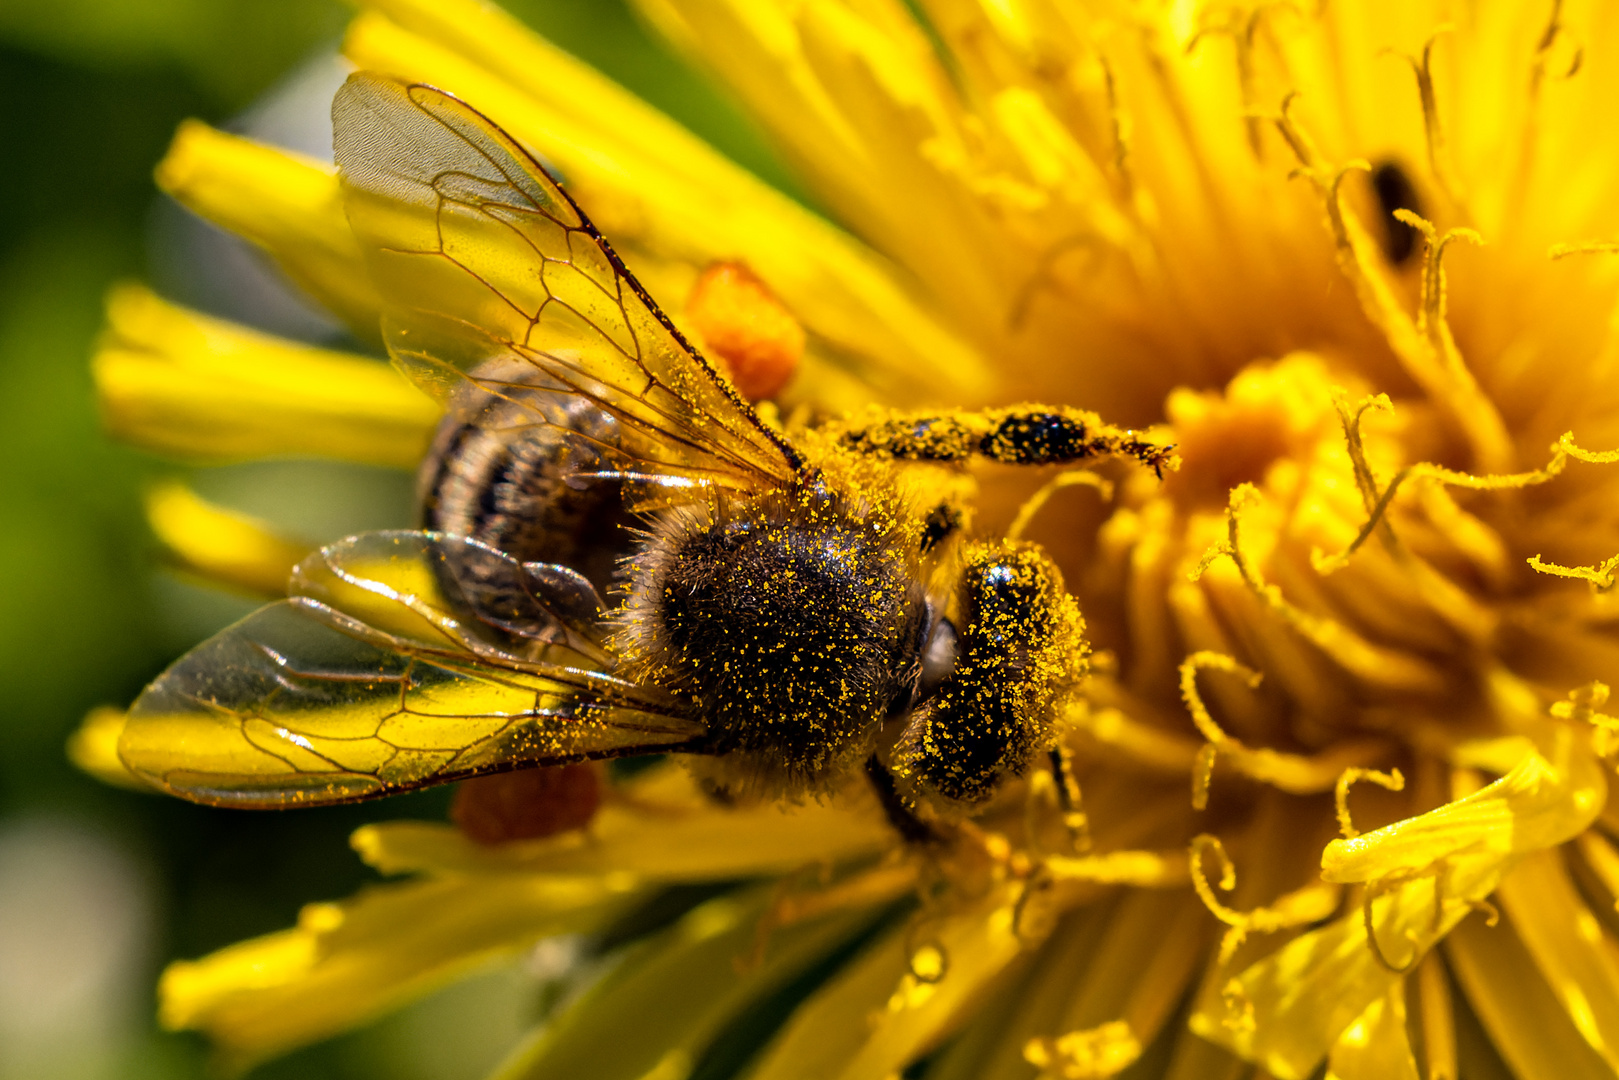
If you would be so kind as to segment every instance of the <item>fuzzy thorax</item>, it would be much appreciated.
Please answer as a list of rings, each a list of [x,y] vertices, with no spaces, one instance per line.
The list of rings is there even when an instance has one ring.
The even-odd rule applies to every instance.
[[[620,674],[689,696],[708,725],[715,785],[733,794],[798,796],[823,789],[870,753],[885,716],[914,686],[927,609],[913,523],[850,492],[834,491],[818,476],[784,491],[745,498],[724,496],[664,513],[629,566],[628,596],[619,610],[612,648],[621,657]]]

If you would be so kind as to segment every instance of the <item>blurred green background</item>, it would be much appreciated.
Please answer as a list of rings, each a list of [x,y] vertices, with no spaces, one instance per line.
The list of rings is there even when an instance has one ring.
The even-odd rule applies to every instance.
[[[217,289],[217,274],[187,263],[203,231],[155,193],[150,174],[178,121],[192,115],[229,127],[329,64],[351,10],[328,0],[0,0],[0,351],[0,951],[0,1078],[185,1078],[209,1075],[202,1040],[157,1030],[151,986],[164,963],[292,924],[302,902],[345,896],[369,878],[345,843],[356,824],[385,817],[443,815],[443,791],[360,807],[259,815],[218,811],[107,788],[75,772],[62,755],[64,739],[92,705],[126,702],[177,654],[252,606],[179,580],[159,566],[139,511],[143,488],[186,467],[113,444],[99,430],[86,366],[110,283],[143,278],[177,300],[238,317],[243,307]],[[531,963],[495,971],[368,1029],[260,1068],[255,1077],[435,1079],[479,1077],[537,1012],[544,984]],[[619,0],[521,0],[509,6],[548,36],[668,110],[746,164],[780,184],[783,176],[740,115],[650,39]],[[207,471],[196,479],[202,490],[320,540],[408,519],[408,476],[290,461]],[[322,324],[292,316],[293,329],[319,338]]]

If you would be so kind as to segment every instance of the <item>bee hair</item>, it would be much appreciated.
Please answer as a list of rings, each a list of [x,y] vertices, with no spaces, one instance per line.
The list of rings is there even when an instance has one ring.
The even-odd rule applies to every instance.
[[[820,789],[868,756],[892,701],[910,693],[927,605],[914,565],[915,555],[892,543],[887,524],[838,499],[790,489],[740,502],[724,498],[669,511],[651,528],[652,538],[629,562],[628,595],[615,616],[612,648],[622,658],[619,674],[691,697],[710,727],[708,752],[721,759],[722,783],[741,794],[800,795]]]

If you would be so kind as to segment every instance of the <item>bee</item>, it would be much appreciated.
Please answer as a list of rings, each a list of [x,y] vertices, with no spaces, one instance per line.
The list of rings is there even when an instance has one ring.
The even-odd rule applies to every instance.
[[[965,463],[973,457],[1037,466],[1122,455],[1161,472],[1173,452],[1074,408],[1037,406],[833,421],[789,433],[765,421],[662,313],[570,196],[503,130],[451,94],[362,72],[352,75],[333,102],[335,148],[351,225],[386,304],[382,331],[396,367],[446,403],[449,415],[423,473],[424,530],[361,533],[321,549],[293,570],[286,599],[263,608],[192,650],[152,683],[131,707],[118,749],[125,764],[156,787],[217,806],[269,807],[350,802],[483,775],[633,755],[680,753],[716,792],[793,799],[822,793],[864,771],[894,825],[907,839],[927,840],[930,816],[969,813],[1055,748],[1059,721],[1086,670],[1085,624],[1052,559],[1032,543],[968,538]],[[623,550],[616,572],[597,555]]]

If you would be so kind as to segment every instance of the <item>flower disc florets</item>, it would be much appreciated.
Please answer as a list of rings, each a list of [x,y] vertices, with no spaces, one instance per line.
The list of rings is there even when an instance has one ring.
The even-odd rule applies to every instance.
[[[896,748],[914,802],[971,803],[926,844],[899,839],[864,782],[788,816],[767,805],[720,806],[665,769],[611,787],[588,831],[490,849],[444,826],[397,823],[361,830],[355,846],[379,870],[419,877],[308,912],[297,928],[169,970],[165,1020],[207,1030],[239,1062],[334,1032],[482,961],[563,931],[608,934],[673,884],[747,881],[665,927],[519,1052],[503,1075],[677,1076],[746,1043],[752,1080],[1112,1076],[1128,1068],[1182,1080],[1258,1068],[1277,1078],[1488,1075],[1607,1075],[1619,1068],[1619,821],[1606,799],[1619,722],[1603,711],[1619,670],[1612,631],[1619,546],[1618,144],[1607,137],[1619,68],[1619,21],[1577,4],[1208,3],[644,2],[652,22],[738,89],[847,233],[736,168],[684,130],[487,6],[377,0],[355,22],[343,48],[354,64],[454,90],[552,162],[658,302],[673,311],[723,264],[758,282],[710,332],[720,345],[768,297],[768,352],[789,427],[862,409],[1043,400],[1068,407],[1067,432],[1095,413],[1181,455],[1178,472],[1104,466],[1018,487],[988,468],[975,530],[1050,615],[1044,622],[961,612],[963,665],[1020,663],[1061,675],[1000,689],[1038,697],[1020,778],[989,791],[966,727],[930,728],[946,712],[988,718],[1029,708],[993,689],[919,712]],[[437,420],[433,407],[368,359],[264,339],[127,289],[114,296],[96,371],[111,428],[163,451],[215,458],[308,452],[414,468]],[[182,130],[158,178],[182,203],[244,235],[373,343],[380,311],[329,169],[197,125]],[[153,500],[154,526],[186,565],[260,591],[302,553],[299,543],[173,488]],[[776,626],[746,639],[641,643],[641,656],[686,648],[692,693],[721,668],[793,646]],[[80,758],[127,780],[106,748],[120,721],[103,715],[85,729]],[[719,510],[686,530],[720,545],[773,544],[779,536],[729,537]],[[764,1035],[748,1027],[777,996],[793,999],[789,1018]],[[789,679],[772,709],[827,709]],[[910,597],[886,594],[890,630],[906,622]],[[991,434],[958,424],[932,433],[957,441]]]

